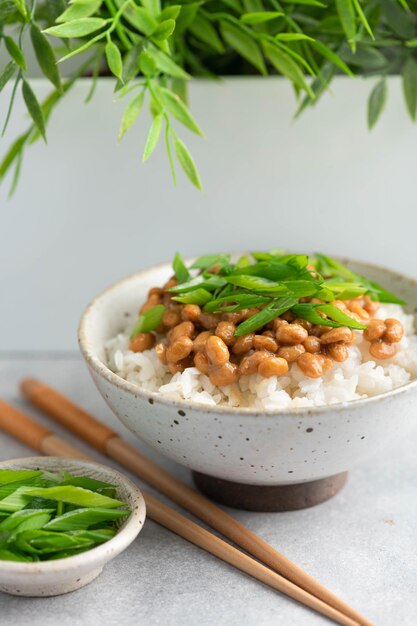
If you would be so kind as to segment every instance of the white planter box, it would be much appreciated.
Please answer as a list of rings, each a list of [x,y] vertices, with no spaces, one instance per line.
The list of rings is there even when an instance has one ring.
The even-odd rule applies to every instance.
[[[76,349],[75,332],[81,310],[93,294],[115,279],[150,264],[169,259],[178,248],[186,255],[219,250],[284,246],[295,249],[320,250],[378,262],[417,276],[415,186],[417,155],[417,130],[406,114],[398,78],[390,79],[388,109],[372,133],[366,129],[366,100],[374,81],[337,78],[333,85],[333,95],[326,95],[318,105],[293,123],[295,104],[291,87],[282,79],[228,79],[220,83],[194,81],[190,89],[191,108],[207,135],[204,141],[183,130],[180,134],[194,153],[203,179],[204,193],[197,192],[179,172],[178,187],[174,191],[162,142],[147,165],[140,162],[149,120],[146,114],[118,146],[116,139],[123,103],[112,104],[113,81],[101,80],[92,104],[82,104],[90,82],[83,79],[59,106],[49,125],[47,148],[40,143],[28,149],[18,190],[11,201],[6,201],[7,185],[1,189],[0,274],[1,303],[0,350],[25,349]],[[1,144],[2,155],[16,133],[23,131],[28,122],[22,105],[18,103],[9,133]],[[33,81],[38,96],[43,98],[50,89],[44,80]],[[6,89],[0,96],[0,109],[3,113],[10,91]]]

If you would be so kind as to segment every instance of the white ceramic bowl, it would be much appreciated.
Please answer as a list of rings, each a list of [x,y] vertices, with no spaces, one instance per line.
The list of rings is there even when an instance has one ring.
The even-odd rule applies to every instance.
[[[139,305],[144,301],[149,288],[163,284],[172,273],[171,267],[167,264],[146,270],[120,281],[102,293],[89,305],[82,318],[79,333],[80,348],[98,389],[114,412],[131,431],[162,454],[194,470],[222,479],[252,485],[285,485],[317,480],[345,472],[406,430],[416,419],[417,381],[380,395],[337,405],[270,412],[260,412],[255,410],[205,406],[193,403],[173,401],[144,390],[114,374],[107,366],[104,348],[105,341],[123,330],[128,316],[136,316]],[[384,268],[342,259],[352,269],[382,284],[408,302],[408,311],[417,311],[417,282]]]
[[[19,596],[54,596],[77,590],[94,580],[101,572],[105,564],[111,560],[129,546],[143,527],[146,514],[145,502],[139,489],[133,482],[112,468],[97,463],[75,459],[68,459],[60,457],[32,457],[0,462],[0,469],[37,469],[49,471],[65,470],[76,476],[86,476],[114,484],[117,488],[116,497],[125,503],[132,511],[128,518],[122,522],[116,535],[108,541],[83,553],[66,558],[35,563],[17,562],[0,560],[0,591]]]

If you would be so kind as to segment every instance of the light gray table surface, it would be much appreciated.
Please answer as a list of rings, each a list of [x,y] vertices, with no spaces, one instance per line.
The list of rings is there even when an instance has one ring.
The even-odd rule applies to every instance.
[[[278,514],[261,514],[237,511],[231,513],[380,626],[415,626],[417,618],[417,410],[416,406],[416,428],[399,442],[394,442],[388,450],[351,472],[348,484],[338,496],[314,509]],[[126,626],[217,626],[221,625],[234,626],[320,626],[330,622],[264,586],[148,520],[136,541],[121,555],[109,564],[98,579],[83,589],[68,595],[46,599],[19,598],[0,593],[0,624],[19,626],[108,626],[119,624]],[[181,479],[190,482],[189,471],[165,459],[131,436],[111,413],[96,390],[81,359],[74,355],[4,355],[0,360],[0,396],[45,423],[49,422],[19,396],[18,381],[24,376],[35,376],[55,386],[115,429]],[[31,450],[0,432],[0,459],[30,456]],[[88,448],[66,433],[67,438],[89,452]],[[111,461],[92,454],[101,461],[114,465]],[[64,432],[54,425],[55,431]]]

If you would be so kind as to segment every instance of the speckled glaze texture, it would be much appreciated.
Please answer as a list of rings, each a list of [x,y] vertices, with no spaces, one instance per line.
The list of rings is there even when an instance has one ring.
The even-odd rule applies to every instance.
[[[406,431],[416,418],[417,382],[374,397],[331,406],[275,412],[259,412],[249,409],[207,406],[163,399],[158,394],[147,392],[115,375],[105,365],[104,342],[123,329],[127,319],[136,314],[150,287],[164,283],[172,272],[170,265],[161,265],[124,279],[98,296],[87,309],[81,321],[79,336],[81,350],[97,387],[112,410],[129,429],[148,444],[173,460],[194,470],[227,480],[255,485],[281,485],[311,481],[346,471]],[[341,259],[355,271],[381,283],[407,301],[409,312],[417,312],[417,283],[411,279],[377,266]]]
[[[142,529],[146,514],[145,502],[141,493],[134,483],[112,468],[92,462],[56,457],[32,457],[0,462],[0,469],[42,469],[48,471],[57,471],[64,470],[78,476],[86,476],[114,484],[117,488],[116,497],[127,504],[132,511],[131,515],[120,526],[117,534],[107,542],[83,553],[63,559],[34,563],[4,561],[0,559],[0,591],[14,595],[43,597],[59,595],[77,590],[94,580],[101,572],[105,564],[111,560],[128,547]]]

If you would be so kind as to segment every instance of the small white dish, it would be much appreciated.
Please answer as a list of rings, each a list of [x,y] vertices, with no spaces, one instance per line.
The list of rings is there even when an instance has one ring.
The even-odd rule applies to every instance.
[[[0,469],[38,469],[48,471],[64,470],[76,476],[86,476],[114,484],[117,488],[116,497],[125,503],[132,511],[128,518],[121,524],[116,535],[108,541],[94,548],[74,556],[50,561],[27,563],[0,560],[0,591],[14,595],[43,597],[58,595],[74,591],[88,584],[100,574],[105,564],[114,558],[131,544],[143,527],[146,515],[145,501],[138,487],[129,479],[112,468],[94,462],[58,457],[30,457],[0,462]]]

